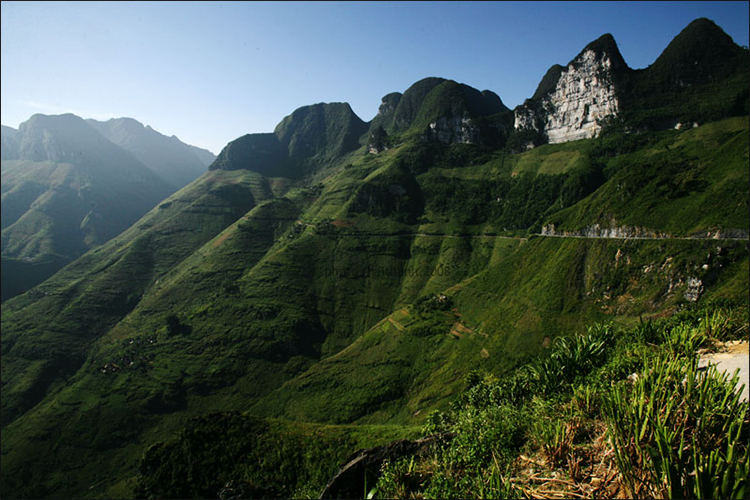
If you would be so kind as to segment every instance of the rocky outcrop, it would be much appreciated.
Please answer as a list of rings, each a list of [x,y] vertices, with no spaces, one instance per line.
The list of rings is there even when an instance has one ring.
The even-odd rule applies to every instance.
[[[704,289],[702,281],[698,278],[694,277],[688,277],[686,284],[687,285],[686,290],[684,294],[684,298],[690,302],[694,302],[698,300]]]
[[[388,116],[395,112],[396,108],[400,101],[403,96],[404,95],[398,92],[394,92],[388,94],[381,99],[381,104],[379,107],[378,114],[382,116]]]
[[[468,144],[478,142],[480,133],[478,128],[472,119],[467,117],[460,118],[456,117],[449,118],[445,117],[441,117],[429,124],[429,132],[430,138],[445,144],[453,144],[457,143]]]
[[[638,238],[659,239],[672,238],[676,237],[670,234],[635,226],[620,226],[613,220],[610,227],[603,227],[597,223],[575,231],[561,230],[556,229],[555,224],[548,224],[542,227],[539,234],[542,236],[565,237],[608,238]],[[745,240],[750,238],[748,231],[743,229],[716,229],[718,230],[704,231],[694,233],[689,236],[680,238],[701,239],[714,239]]]
[[[555,68],[546,75],[534,97],[514,110],[514,129],[519,130],[532,130],[543,133],[549,143],[559,143],[596,137],[607,120],[618,115],[620,104],[615,83],[617,71],[627,68],[611,35],[605,35],[588,46],[572,61],[563,69]],[[557,80],[553,86],[550,80],[556,76]]]
[[[415,441],[405,440],[398,440],[385,445],[358,451],[351,455],[337,473],[327,483],[319,498],[323,499],[342,498],[361,498],[366,485],[373,485],[377,482],[382,464],[387,460],[393,461],[401,457],[425,452],[442,440],[453,438],[453,433],[445,433],[426,437]]]
[[[659,232],[639,227],[624,226],[602,227],[597,223],[583,228],[576,231],[560,231],[556,229],[554,224],[549,224],[542,227],[540,234],[544,236],[579,237],[596,238],[667,238],[672,237],[668,234]]]
[[[730,228],[726,228],[724,229],[714,229],[695,233],[691,236],[695,238],[718,239],[750,239],[750,232],[744,229]]]
[[[423,132],[424,139],[445,144],[466,144],[489,143],[500,146],[512,124],[512,115],[498,95],[488,90],[480,91],[467,85],[437,77],[429,77],[415,83],[402,94],[396,92],[384,96],[377,115],[371,121],[365,145],[370,153],[377,154],[391,146],[382,140],[390,135],[396,138],[400,135],[411,130]]]
[[[383,128],[384,127],[377,125],[369,136],[367,147],[369,154],[376,154],[389,149],[391,145],[389,137]]]

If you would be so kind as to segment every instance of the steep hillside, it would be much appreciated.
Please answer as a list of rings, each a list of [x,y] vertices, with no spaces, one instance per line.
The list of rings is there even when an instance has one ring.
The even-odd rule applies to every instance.
[[[694,122],[700,124],[728,116],[742,116],[748,114],[748,77],[746,69],[749,55],[748,50],[737,46],[723,30],[709,19],[697,19],[680,32],[652,65],[645,69],[632,72],[624,83],[622,119],[633,127],[645,127],[653,129],[691,126]]]
[[[377,153],[415,135],[431,141],[446,144],[462,143],[467,144],[481,144],[493,147],[503,146],[511,127],[510,111],[496,94],[487,90],[481,92],[471,87],[454,81],[431,77],[416,82],[404,94],[392,93],[384,96],[378,113],[371,123],[367,137],[367,147],[370,152]]]
[[[747,293],[747,258],[739,241],[637,241],[498,237],[494,207],[508,207],[508,214],[527,213],[514,227],[526,227],[560,202],[560,189],[605,141],[595,142],[545,146],[520,155],[500,156],[484,164],[450,166],[450,145],[439,157],[444,165],[415,176],[404,166],[411,152],[406,145],[375,155],[366,153],[318,186],[295,189],[276,199],[264,178],[247,170],[217,171],[168,200],[123,235],[90,253],[34,291],[8,302],[3,309],[3,407],[7,470],[28,470],[38,478],[76,456],[100,459],[107,474],[125,481],[100,483],[94,491],[116,495],[129,489],[143,448],[131,444],[137,439],[148,442],[179,427],[189,416],[207,411],[248,410],[257,415],[327,423],[418,423],[431,409],[443,407],[461,386],[464,372],[480,366],[499,376],[539,350],[545,338],[581,329],[591,319],[656,312],[702,294],[738,299]],[[49,435],[65,435],[82,425],[96,429],[86,450],[75,451],[78,433],[58,444],[62,458],[37,461],[33,469],[24,457]],[[85,467],[70,486],[49,476],[35,492],[73,494],[80,481],[102,477]],[[746,122],[714,126],[714,138],[731,151],[737,132],[748,129]],[[474,197],[436,190],[448,180]],[[506,181],[480,195],[480,186],[493,176]],[[671,145],[691,137],[691,130],[671,133]],[[188,201],[200,187],[209,190],[202,203]],[[665,146],[659,142],[638,153],[647,158]],[[198,237],[191,229],[209,224],[215,229]],[[589,203],[585,196],[571,208]],[[742,172],[739,163],[725,167]],[[462,217],[474,213],[471,225]],[[187,243],[175,245],[177,234]],[[270,199],[253,207],[252,200]]]
[[[557,143],[594,137],[601,131],[607,120],[617,116],[620,110],[622,97],[622,80],[630,71],[620,53],[614,38],[609,34],[605,34],[585,47],[565,68],[555,65],[551,67],[540,83],[533,97],[514,110],[515,121],[514,128],[519,131],[525,131],[529,142],[528,147],[546,142]]]
[[[420,424],[434,430],[470,429],[457,442],[477,435],[470,418],[450,404],[467,386],[502,384],[502,391],[554,391],[518,380],[517,369],[599,321],[615,323],[601,330],[611,337],[630,330],[642,318],[685,314],[706,304],[743,304],[748,294],[748,116],[726,118],[691,128],[655,132],[625,127],[582,128],[532,116],[531,135],[568,129],[576,137],[526,150],[524,130],[512,131],[514,115],[495,94],[444,79],[429,78],[384,97],[379,114],[369,125],[360,121],[346,103],[318,104],[298,109],[279,123],[273,134],[249,134],[229,143],[204,175],[160,203],[119,236],[87,252],[44,283],[2,305],[2,494],[23,497],[114,497],[257,496],[317,496],[335,466],[356,449],[417,436]],[[580,103],[612,91],[630,75],[610,35],[588,45],[566,68],[552,68],[535,92],[543,107],[526,106],[532,114],[569,95],[568,79],[586,74],[590,85],[576,90]],[[615,384],[640,366],[626,342],[604,377]],[[448,473],[430,474],[434,495],[465,496],[468,486]],[[470,463],[507,463],[488,452]],[[44,149],[71,160],[49,139]],[[661,349],[650,336],[638,350]],[[379,482],[381,495],[395,493]],[[542,421],[550,416],[529,406]],[[398,474],[395,462],[382,469]],[[506,410],[515,419],[529,414]]]
[[[106,139],[83,120],[73,115],[48,116],[36,115],[20,126],[17,136],[18,159],[2,160],[2,227],[3,299],[29,288],[50,275],[91,248],[105,242],[127,228],[172,191],[171,187],[157,175],[127,152]]]
[[[114,119],[106,122],[83,120],[73,115],[50,116],[36,115],[21,125],[19,132],[3,126],[2,215],[3,300],[15,295],[42,281],[87,250],[108,240],[128,227],[161,200],[205,172],[213,157],[210,152],[186,145],[174,137],[169,138],[129,118]]]
[[[19,155],[18,146],[18,130],[2,125],[1,128],[0,139],[1,143],[0,148],[1,155],[0,158],[3,160],[9,160],[18,159]]]
[[[136,158],[155,172],[176,189],[181,188],[191,182],[204,173],[209,165],[214,161],[215,157],[211,152],[185,144],[174,136],[168,137],[156,131],[149,126],[144,127],[141,123],[131,118],[109,119],[105,122],[90,119],[86,121],[109,140],[133,154]]]

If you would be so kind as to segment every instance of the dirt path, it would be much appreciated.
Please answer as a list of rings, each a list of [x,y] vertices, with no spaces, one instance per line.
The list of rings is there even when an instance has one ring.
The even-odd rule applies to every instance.
[[[720,352],[705,354],[700,357],[699,363],[699,367],[705,367],[711,365],[715,365],[718,370],[729,373],[730,377],[739,368],[740,384],[744,384],[741,394],[743,400],[748,401],[750,388],[750,354],[747,341],[739,341],[725,344],[725,352]]]

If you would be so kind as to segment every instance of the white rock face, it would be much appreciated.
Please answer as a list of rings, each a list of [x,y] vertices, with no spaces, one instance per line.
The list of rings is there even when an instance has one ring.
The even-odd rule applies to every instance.
[[[612,79],[612,61],[605,53],[599,60],[593,50],[587,50],[562,72],[553,92],[542,100],[542,116],[536,111],[525,106],[515,109],[515,129],[530,128],[536,130],[543,129],[548,138],[549,143],[559,143],[595,137],[601,131],[603,118],[616,116],[619,110],[619,104]]]
[[[688,277],[687,282],[687,286],[686,290],[684,294],[684,298],[689,301],[694,302],[698,300],[704,289],[703,284],[701,280],[695,277]]]
[[[479,135],[479,130],[470,118],[461,118],[455,117],[451,118],[441,117],[438,120],[429,124],[430,135],[435,139],[446,144],[462,143],[467,144],[477,142]]]
[[[597,223],[576,231],[560,231],[556,229],[554,224],[549,224],[542,227],[540,235],[545,236],[578,237],[593,238],[634,239],[643,238],[669,238],[670,235],[640,227],[620,226],[613,224],[613,227],[603,227]]]

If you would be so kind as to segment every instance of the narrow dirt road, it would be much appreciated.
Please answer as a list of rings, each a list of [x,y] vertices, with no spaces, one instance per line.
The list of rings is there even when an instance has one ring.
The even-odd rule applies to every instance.
[[[712,365],[716,365],[718,370],[729,373],[730,377],[739,368],[740,384],[744,384],[741,394],[743,400],[748,401],[750,390],[750,354],[747,341],[728,344],[726,352],[719,352],[701,355],[699,362],[699,367]]]

